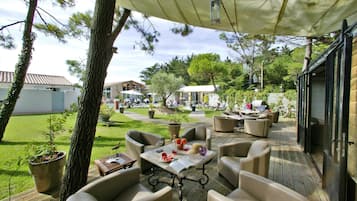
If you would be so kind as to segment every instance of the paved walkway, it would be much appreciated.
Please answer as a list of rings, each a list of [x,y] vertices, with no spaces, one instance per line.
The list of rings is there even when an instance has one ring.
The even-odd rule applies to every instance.
[[[267,138],[262,139],[268,141],[272,148],[270,163],[269,178],[286,186],[304,195],[313,201],[329,201],[321,187],[321,180],[309,157],[301,151],[300,147],[296,143],[296,130],[295,121],[283,119],[278,123],[273,125]],[[216,164],[216,160],[214,160],[205,167],[210,177],[209,182],[204,189],[195,183],[187,181],[184,184],[183,192],[184,200],[189,201],[206,201],[207,197],[207,190],[213,189],[223,194],[228,194],[233,188],[225,179],[217,174]],[[238,132],[234,133],[222,133],[214,132],[212,140],[212,149],[216,150],[219,145],[229,142],[247,140],[253,140],[258,139],[253,136]],[[30,190],[13,197],[12,201],[46,201],[55,199],[48,196],[38,193],[34,190]],[[189,116],[199,119],[199,123],[187,124],[183,124],[183,128],[202,124],[211,126],[211,119],[207,119],[202,112],[197,111]],[[123,113],[130,118],[142,121],[164,124],[167,124],[166,120],[150,119],[148,117],[128,112]],[[90,170],[88,177],[90,181],[99,177],[97,172],[94,168]],[[142,184],[149,186],[146,175],[142,175],[141,180]],[[174,201],[178,201],[178,193],[174,189],[173,198]],[[195,174],[194,169],[192,173]]]
[[[203,111],[197,111],[195,112],[191,112],[189,116],[190,117],[195,118],[199,121],[197,122],[191,123],[187,123],[185,122],[181,124],[182,128],[188,128],[200,125],[205,125],[209,127],[212,126],[211,119],[205,117],[205,115]],[[141,121],[146,122],[154,123],[158,124],[167,125],[168,123],[168,121],[167,120],[159,119],[151,119],[147,116],[145,115],[141,115],[136,113],[125,111],[123,114],[132,119]]]

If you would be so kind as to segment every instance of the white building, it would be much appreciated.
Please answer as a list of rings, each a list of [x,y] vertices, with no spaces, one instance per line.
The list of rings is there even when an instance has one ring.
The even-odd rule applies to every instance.
[[[70,109],[70,105],[77,102],[80,92],[78,88],[73,87],[72,83],[62,76],[45,75],[37,74],[32,74],[28,73],[26,76],[24,86],[20,94],[15,107],[13,114],[32,114],[47,113],[62,112],[66,109]],[[0,100],[3,101],[6,99],[8,91],[14,79],[14,73],[10,72],[0,71]]]
[[[179,89],[178,92],[180,92],[179,98],[180,104],[190,105],[191,103],[194,104],[208,104],[208,106],[213,106],[213,107],[217,106],[217,104],[219,100],[219,96],[215,93],[214,86],[212,85],[198,85],[196,86],[186,86]],[[207,102],[204,102],[206,98]]]

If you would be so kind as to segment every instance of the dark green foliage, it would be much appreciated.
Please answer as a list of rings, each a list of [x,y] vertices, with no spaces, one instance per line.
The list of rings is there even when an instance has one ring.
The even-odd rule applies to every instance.
[[[193,31],[192,27],[186,24],[185,25],[177,26],[176,26],[172,28],[171,27],[171,31],[175,34],[179,34],[184,37],[184,36],[188,36],[189,34],[193,32]]]
[[[47,24],[34,24],[34,27],[38,30],[42,32],[46,35],[50,36],[54,36],[56,38],[61,42],[65,43],[66,42],[65,37],[67,33],[67,31],[58,27],[57,25],[53,24],[45,23]]]
[[[92,17],[92,12],[90,11],[86,11],[88,12],[82,13],[79,12],[74,14],[70,17],[68,26],[69,28],[69,32],[72,37],[79,37],[83,36],[87,39],[89,39],[90,30]]]
[[[14,49],[15,47],[14,43],[13,42],[13,37],[10,35],[9,34],[5,35],[1,32],[0,33],[0,46],[5,48],[8,49]]]

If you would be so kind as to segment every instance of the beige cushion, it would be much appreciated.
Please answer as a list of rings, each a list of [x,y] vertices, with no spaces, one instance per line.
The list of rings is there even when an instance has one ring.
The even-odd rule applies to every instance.
[[[269,146],[267,142],[263,141],[255,141],[250,147],[250,148],[247,155],[248,158],[256,156],[262,153],[265,149],[269,148]]]
[[[219,174],[226,178],[228,182],[232,184],[235,187],[237,187],[239,183],[239,171],[244,170],[263,176],[267,177],[269,172],[270,154],[271,150],[267,142],[260,140],[252,142],[238,142],[225,144],[220,146],[218,150],[218,161],[217,165]]]
[[[97,199],[90,194],[85,192],[80,192],[76,193],[71,196],[66,200],[69,201],[80,201],[78,200],[83,201],[97,201]]]
[[[152,192],[147,189],[147,188],[140,184],[132,186],[129,188],[124,192],[119,195],[114,201],[129,201],[127,200],[134,201],[143,200],[151,196]]]
[[[259,201],[259,200],[255,198],[251,195],[247,193],[247,192],[243,190],[238,188],[239,189],[237,189],[233,191],[228,195],[226,196],[228,197],[232,199],[232,200],[247,201]]]
[[[245,171],[241,171],[239,177],[240,179],[239,184],[239,188],[233,191],[229,195],[225,196],[213,190],[209,190],[207,198],[207,201],[308,201],[308,199],[300,194],[280,184],[268,179],[252,173]]]

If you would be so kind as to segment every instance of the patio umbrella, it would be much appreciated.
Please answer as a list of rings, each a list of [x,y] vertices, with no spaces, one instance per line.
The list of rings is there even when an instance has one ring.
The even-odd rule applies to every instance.
[[[341,28],[342,20],[347,19],[349,23],[357,22],[357,1],[345,0],[321,0],[317,1],[287,0],[274,0],[270,1],[252,0],[155,0],[117,0],[120,6],[128,9],[137,11],[149,16],[153,16],[181,23],[227,31],[256,34],[269,34],[284,35],[307,36],[316,36],[335,31]],[[212,16],[217,18],[211,20]]]
[[[137,91],[133,90],[128,90],[126,91],[122,91],[119,93],[131,95],[135,95],[138,96],[143,95],[143,94]]]

